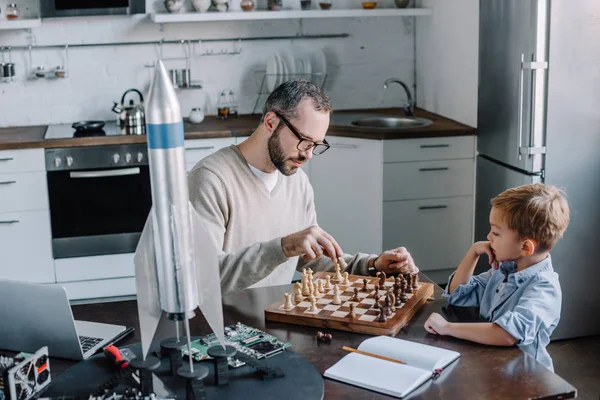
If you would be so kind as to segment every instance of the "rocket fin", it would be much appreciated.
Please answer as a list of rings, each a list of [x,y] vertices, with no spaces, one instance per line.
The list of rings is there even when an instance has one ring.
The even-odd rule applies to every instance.
[[[157,268],[152,224],[152,211],[151,211],[146,222],[139,241],[134,258],[137,299],[142,350],[142,358],[145,359],[147,355],[162,313],[159,298]]]
[[[222,299],[218,258],[217,251],[205,225],[201,218],[197,213],[190,202],[188,202],[189,212],[193,229],[194,257],[197,277],[196,282],[198,291],[199,307],[221,345],[225,345],[224,325]]]

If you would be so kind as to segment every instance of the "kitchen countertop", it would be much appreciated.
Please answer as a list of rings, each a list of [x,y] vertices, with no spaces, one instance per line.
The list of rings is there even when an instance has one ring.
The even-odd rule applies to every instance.
[[[430,112],[416,108],[415,116],[429,119],[434,122],[427,126],[400,131],[349,126],[336,126],[331,124],[327,135],[377,140],[475,135],[476,129]],[[134,135],[55,139],[44,140],[47,125],[35,126],[0,128],[0,150],[42,148],[71,147],[134,143],[146,143],[146,135]],[[249,136],[256,128],[260,122],[260,114],[251,115],[242,115],[224,120],[220,120],[213,116],[209,116],[200,124],[191,124],[186,120],[184,124],[185,139],[198,139]],[[362,109],[335,111],[333,115],[352,113],[386,114],[402,116],[403,112],[398,108],[388,108],[386,109]]]

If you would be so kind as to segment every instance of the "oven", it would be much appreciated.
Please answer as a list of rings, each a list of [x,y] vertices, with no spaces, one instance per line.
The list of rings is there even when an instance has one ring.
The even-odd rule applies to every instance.
[[[150,177],[146,143],[138,144],[112,145],[46,149],[45,154],[50,210],[53,254],[54,259],[135,252],[143,228],[151,208],[151,194]]]
[[[42,18],[103,15],[136,14],[145,14],[145,0],[41,0],[41,10]]]

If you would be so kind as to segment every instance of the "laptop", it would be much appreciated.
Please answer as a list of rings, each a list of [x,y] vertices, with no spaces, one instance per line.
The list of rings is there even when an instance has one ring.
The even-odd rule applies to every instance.
[[[126,327],[116,325],[74,320],[71,308],[65,288],[59,285],[49,285],[7,280],[0,279],[0,349],[22,352],[33,353],[43,346],[47,346],[51,357],[79,360],[86,359],[117,338],[126,331]]]

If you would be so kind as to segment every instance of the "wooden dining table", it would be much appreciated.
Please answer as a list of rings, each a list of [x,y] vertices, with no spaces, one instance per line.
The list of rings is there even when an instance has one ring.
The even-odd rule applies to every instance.
[[[435,284],[434,300],[426,302],[396,337],[403,339],[453,350],[460,353],[460,358],[445,369],[436,380],[430,380],[409,395],[407,399],[487,399],[566,399],[576,397],[576,388],[523,352],[517,347],[496,347],[477,344],[449,337],[429,334],[424,328],[424,323],[431,312],[438,312],[452,321],[471,321],[477,318],[477,310],[449,306],[442,296],[442,289]],[[263,330],[292,345],[290,349],[308,360],[321,374],[348,353],[341,348],[345,346],[356,348],[370,336],[351,332],[265,321],[264,310],[273,302],[292,290],[292,284],[262,288],[248,289],[223,296],[223,312],[225,324],[242,323]],[[135,327],[135,333],[118,346],[140,342],[137,305],[135,300],[71,306],[75,319],[116,324]],[[384,399],[388,396],[328,379],[324,379],[324,399]],[[204,335],[210,333],[208,325],[199,311],[196,317],[190,320],[191,335]],[[154,339],[170,337],[174,334],[174,324],[163,316]],[[51,359],[53,376],[58,375],[76,362],[59,359]],[[317,341],[317,331],[332,333],[332,339],[328,344]],[[421,273],[421,281],[431,281]]]

